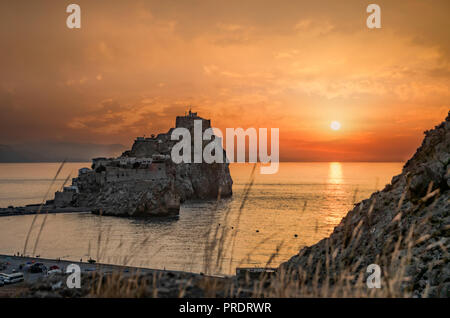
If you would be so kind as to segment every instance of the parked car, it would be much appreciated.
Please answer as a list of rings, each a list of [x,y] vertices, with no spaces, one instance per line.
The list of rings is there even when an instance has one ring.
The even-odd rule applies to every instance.
[[[4,282],[2,277],[0,277],[0,287],[4,286]]]
[[[29,272],[34,273],[39,273],[46,272],[47,270],[46,266],[42,263],[35,263],[29,267]]]
[[[61,269],[57,268],[59,269],[52,269],[48,271],[47,272],[48,277],[50,275],[56,274],[60,274],[62,273]]]
[[[0,273],[0,276],[4,284],[11,284],[24,281],[24,277],[23,273],[16,273],[10,274]]]

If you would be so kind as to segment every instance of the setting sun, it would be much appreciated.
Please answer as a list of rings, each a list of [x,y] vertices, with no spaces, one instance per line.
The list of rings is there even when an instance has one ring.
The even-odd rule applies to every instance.
[[[334,122],[331,122],[330,128],[333,130],[337,131],[338,130],[341,128],[341,124],[337,121],[332,121]]]

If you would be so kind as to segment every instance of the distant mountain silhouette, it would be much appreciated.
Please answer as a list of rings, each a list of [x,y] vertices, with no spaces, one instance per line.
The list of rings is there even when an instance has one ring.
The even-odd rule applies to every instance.
[[[9,162],[60,162],[64,160],[72,162],[78,162],[89,161],[95,157],[114,157],[120,155],[126,148],[126,146],[119,144],[101,144],[81,143],[59,142],[41,142],[39,143],[30,143],[10,145],[0,145],[0,162],[4,163]]]

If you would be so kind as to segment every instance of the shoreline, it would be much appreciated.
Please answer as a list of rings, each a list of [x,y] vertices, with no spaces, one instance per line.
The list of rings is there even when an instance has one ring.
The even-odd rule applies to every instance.
[[[9,208],[0,208],[0,217],[28,215],[43,214],[50,213],[48,214],[71,213],[92,213],[91,209],[86,207],[75,207],[59,208],[49,207],[44,205],[40,211],[38,206],[32,206],[19,207]]]
[[[0,254],[0,264],[9,263],[11,267],[19,266],[21,264],[26,264],[27,262],[40,263],[47,265],[61,265],[66,266],[73,264],[79,265],[82,271],[93,271],[93,267],[97,271],[103,271],[104,273],[122,271],[126,270],[131,273],[133,272],[148,273],[169,273],[187,274],[196,276],[200,276],[223,277],[218,275],[206,275],[199,273],[175,270],[159,269],[126,265],[121,265],[105,263],[90,263],[86,261],[79,261],[63,259],[58,259],[27,256],[17,256],[5,254]],[[10,270],[6,270],[7,273]]]

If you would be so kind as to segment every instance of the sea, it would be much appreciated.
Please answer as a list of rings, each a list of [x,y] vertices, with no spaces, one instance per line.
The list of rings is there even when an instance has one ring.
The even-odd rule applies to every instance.
[[[376,163],[356,162],[306,162],[294,163],[282,162],[276,175],[260,174],[260,167],[252,164],[230,164],[230,170],[233,181],[233,197],[224,199],[205,201],[189,201],[182,204],[178,218],[140,219],[98,216],[87,213],[48,214],[0,217],[0,254],[21,254],[77,261],[93,258],[98,262],[141,267],[223,275],[233,274],[237,267],[275,267],[299,252],[302,247],[314,244],[329,235],[355,203],[369,197],[372,192],[382,189],[393,177],[401,172],[403,162]],[[39,203],[52,198],[55,191],[61,189],[65,182],[76,176],[79,168],[89,167],[91,163],[66,163],[55,179],[60,163],[1,163],[0,168],[0,207],[15,206]]]

